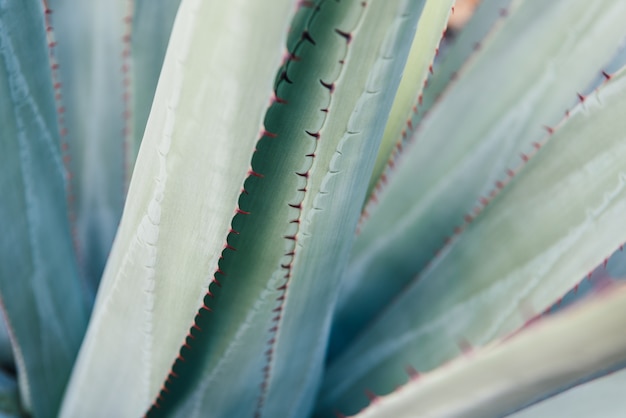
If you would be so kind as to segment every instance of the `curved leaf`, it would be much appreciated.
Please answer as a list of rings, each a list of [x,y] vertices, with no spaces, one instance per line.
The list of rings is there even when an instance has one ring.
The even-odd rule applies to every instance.
[[[387,165],[395,146],[402,140],[407,128],[407,119],[409,122],[421,96],[422,90],[430,69],[431,70],[438,46],[442,38],[454,1],[450,0],[432,0],[428,1],[422,0],[423,9],[411,47],[405,70],[393,104],[374,167],[368,190],[368,195],[371,193]]]
[[[309,412],[321,375],[325,345],[338,280],[350,247],[353,234],[367,185],[358,181],[369,174],[407,54],[409,45],[421,8],[410,2],[346,2],[320,1],[302,7],[291,30],[288,42],[289,58],[277,77],[275,100],[265,118],[265,132],[256,147],[250,176],[247,180],[217,274],[207,296],[162,393],[149,415],[201,416],[209,407],[216,416],[305,416]],[[226,394],[216,386],[234,388]]]
[[[541,400],[547,395],[554,394],[614,369],[626,366],[626,335],[623,331],[626,321],[626,287],[622,286],[619,290],[608,291],[589,302],[533,326],[513,337],[467,355],[433,372],[416,378],[393,394],[379,399],[364,411],[356,416],[360,418],[404,417],[427,416],[432,418],[458,416],[470,418],[480,418],[504,416],[514,411]],[[607,400],[605,391],[596,402],[597,408],[592,411],[592,415],[607,416],[602,404]],[[543,416],[574,416],[575,409],[571,406],[553,412]],[[623,384],[616,387],[621,405],[620,410],[623,414]],[[624,381],[624,372],[617,373],[617,382]],[[512,416],[529,417],[538,415],[522,413]],[[540,403],[534,411],[542,411]]]
[[[88,311],[78,275],[67,214],[65,171],[61,157],[60,142],[42,5],[40,1],[13,1],[1,0],[0,5],[0,164],[2,174],[0,178],[0,231],[0,300],[12,342],[20,380],[20,391],[25,406],[37,417],[55,416],[87,323]]]
[[[331,365],[325,380],[321,403],[326,406],[350,404],[348,400],[368,387],[378,393],[388,393],[403,377],[403,369],[408,363],[420,371],[431,370],[457,355],[465,345],[482,345],[521,326],[530,314],[542,312],[568,291],[588,272],[623,242],[626,229],[626,190],[622,162],[626,155],[626,121],[619,116],[626,111],[626,70],[622,70],[576,108],[540,150],[511,182],[417,280],[413,282],[353,345]]]
[[[626,3],[609,1],[590,3],[584,0],[562,1],[547,4],[525,1],[505,20],[497,36],[486,42],[473,64],[432,111],[398,161],[389,183],[378,196],[379,204],[369,208],[370,217],[362,224],[343,283],[333,333],[333,353],[339,351],[428,264],[449,239],[465,226],[504,183],[508,182],[522,160],[546,134],[545,124],[552,125],[562,118],[564,109],[577,100],[576,91],[587,84],[613,55],[626,33],[621,17],[626,13]]]
[[[260,132],[276,69],[279,65],[292,4],[292,0],[276,1],[267,4],[240,0],[227,2],[184,0],[177,16],[152,109],[130,187],[124,215],[99,290],[95,308],[63,406],[62,416],[137,416],[144,413],[158,393],[206,291],[218,261],[243,182],[247,174],[255,141]]]

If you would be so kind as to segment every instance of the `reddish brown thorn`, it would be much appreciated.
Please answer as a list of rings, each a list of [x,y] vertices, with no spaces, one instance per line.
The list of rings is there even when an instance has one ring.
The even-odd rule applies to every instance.
[[[316,45],[315,41],[313,39],[307,29],[302,32],[301,39],[304,40],[305,40],[309,42],[313,45]]]
[[[287,239],[288,240],[296,241],[297,239],[295,235],[292,235],[288,236],[284,236],[283,238]]]
[[[309,177],[309,173],[308,172],[302,173],[296,172],[295,174],[301,177],[307,178]]]
[[[347,43],[350,43],[352,37],[350,33],[342,31],[341,30],[336,28],[334,31],[345,39]]]
[[[411,365],[407,365],[405,368],[405,369],[411,380],[413,380],[417,379],[420,375],[418,371]]]
[[[265,176],[261,174],[256,172],[252,169],[249,169],[248,172],[248,176],[252,176],[260,178],[262,178]]]
[[[280,77],[280,81],[284,81],[288,83],[289,84],[293,84],[293,82],[288,76],[286,70],[283,70],[281,73]]]
[[[296,209],[302,209],[302,203],[294,204],[290,204],[292,203],[288,204],[288,206],[289,206]]]
[[[205,310],[209,312],[212,312],[212,309],[209,307],[204,303],[203,302],[201,309]]]
[[[289,52],[288,59],[291,61],[297,62],[301,60],[301,57],[297,55],[293,52],[291,52],[290,54]]]
[[[528,162],[529,158],[526,154],[522,153],[523,154],[520,154],[521,159],[525,162]]]
[[[270,138],[276,138],[278,134],[270,132],[266,130],[263,130],[261,135]]]
[[[515,172],[513,170],[509,169],[507,169],[506,174],[509,176],[507,177],[511,177],[511,178],[515,176]]]
[[[320,137],[320,133],[318,132],[313,132],[306,130],[305,129],[305,133],[312,137],[316,139],[319,139]]]
[[[548,134],[552,135],[554,133],[554,129],[552,127],[545,125],[544,124],[544,128],[548,133]]]
[[[249,212],[244,211],[239,208],[237,208],[236,211],[237,214],[248,215],[251,213]],[[227,247],[228,249],[228,246]]]
[[[226,244],[225,249],[228,249],[233,251],[237,251],[236,248],[235,248],[229,244]]]
[[[612,75],[607,73],[606,71],[602,71],[602,74],[607,81],[611,79],[612,77]]]
[[[457,340],[457,344],[460,350],[463,354],[467,354],[473,350],[473,348],[471,344],[467,339],[463,338],[460,338]]]
[[[532,144],[534,148],[536,148],[538,151],[541,147],[541,144],[537,142],[533,142]]]
[[[178,360],[184,362],[185,360],[183,356],[179,354],[177,357]]]
[[[429,67],[429,72],[431,75],[434,74],[433,69],[432,63]]]
[[[194,325],[193,323],[192,328],[194,328],[199,331],[203,331],[202,330],[194,321]]]
[[[327,83],[320,79],[319,81],[323,87],[327,88],[331,93],[334,91],[334,83]]]
[[[579,93],[577,93],[577,96],[578,98],[581,103],[585,101],[586,98],[587,97]]]
[[[372,403],[378,400],[378,396],[368,389],[364,389],[366,390],[364,391],[366,396]]]
[[[273,98],[273,102],[275,103],[282,104],[288,104],[288,101],[274,94]]]

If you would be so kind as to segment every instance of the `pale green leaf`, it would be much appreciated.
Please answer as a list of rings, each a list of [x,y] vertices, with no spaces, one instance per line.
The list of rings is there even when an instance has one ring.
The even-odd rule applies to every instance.
[[[262,126],[263,116],[269,100],[275,72],[280,63],[288,21],[293,8],[291,0],[260,3],[240,0],[227,2],[184,0],[177,15],[152,109],[130,187],[124,214],[99,291],[94,312],[64,403],[62,416],[86,417],[138,416],[144,413],[158,394],[205,294],[217,265],[250,161],[250,157]]]
[[[0,188],[2,195],[0,203],[0,301],[13,345],[22,399],[26,407],[36,417],[55,417],[87,323],[87,305],[78,275],[67,214],[65,172],[61,156],[57,119],[42,3],[35,0],[18,2],[2,0],[0,6]]]
[[[623,331],[626,324],[626,286],[618,289],[610,289],[595,299],[528,328],[517,335],[466,355],[430,373],[419,376],[391,395],[378,399],[368,408],[356,416],[360,418],[380,418],[387,417],[406,418],[419,416],[481,418],[500,417],[543,399],[547,396],[626,364],[626,335]],[[602,386],[598,386],[599,382],[593,382],[571,392],[577,397],[565,396],[557,403],[549,399],[545,408],[542,404],[512,417],[541,417],[610,416],[611,407],[605,404],[612,399],[614,415],[616,411],[624,412],[624,371],[605,379]],[[587,409],[590,415],[581,415],[582,407]]]
[[[520,156],[534,151],[533,143],[541,141],[547,134],[543,124],[553,126],[563,118],[565,110],[578,100],[575,92],[585,87],[611,58],[626,35],[622,18],[626,13],[626,3],[608,0],[591,3],[585,0],[548,2],[524,1],[503,22],[497,37],[489,38],[471,65],[431,112],[397,162],[389,184],[378,195],[378,203],[367,207],[370,216],[362,225],[343,284],[332,341],[332,353],[339,351],[430,262],[451,236],[459,232],[510,177],[523,160]]]
[[[571,418],[587,418],[597,416],[604,418],[623,418],[625,407],[626,369],[609,375],[573,388],[561,394],[509,416],[511,418],[544,418],[561,416]]]
[[[544,311],[569,290],[585,275],[615,250],[624,241],[626,201],[625,180],[622,163],[626,157],[626,121],[622,116],[626,110],[626,70],[622,70],[573,111],[570,116],[512,181],[429,267],[418,279],[414,281],[352,346],[332,364],[328,372],[322,397],[324,406],[341,405],[367,388],[386,394],[398,383],[406,366],[411,365],[420,371],[430,370],[459,354],[463,345],[482,345],[519,327],[530,316]]]
[[[426,80],[447,23],[453,5],[455,0],[421,0],[420,3],[423,8],[411,47],[406,67],[391,110],[376,160],[368,189],[369,196],[387,165],[395,146],[402,141],[403,133],[407,128],[406,123],[410,121],[415,108],[421,95],[425,80]]]
[[[239,200],[240,211],[233,220],[231,233],[216,275],[222,286],[211,285],[212,296],[204,299],[211,311],[201,310],[177,362],[156,407],[150,411],[150,416],[200,417],[208,408],[217,416],[302,417],[310,411],[321,374],[332,305],[336,296],[335,290],[351,244],[351,240],[359,215],[367,184],[358,182],[369,174],[407,54],[421,8],[409,2],[343,2],[321,1],[309,7],[304,4],[296,17],[287,43],[292,57],[279,73],[275,90],[277,99],[267,112],[264,124],[266,132],[257,145],[252,161],[253,174],[245,183],[245,192]],[[216,390],[217,387],[233,387],[232,391]]]

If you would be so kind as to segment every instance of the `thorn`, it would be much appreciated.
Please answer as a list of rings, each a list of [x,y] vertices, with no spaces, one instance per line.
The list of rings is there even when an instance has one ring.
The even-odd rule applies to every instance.
[[[578,98],[581,103],[585,101],[586,98],[587,97],[579,93],[577,93],[577,96]]]
[[[405,369],[411,380],[415,380],[415,379],[419,378],[420,374],[412,365],[407,365]]]
[[[335,87],[334,84],[335,83],[327,83],[320,79],[319,81],[323,87],[327,88],[331,93],[333,92]]]
[[[554,129],[552,127],[545,125],[543,126],[546,131],[547,131],[549,135],[552,135],[554,133]]]
[[[460,350],[463,354],[467,354],[471,352],[473,348],[471,344],[467,339],[463,338],[459,338],[457,341],[457,344]]]
[[[369,389],[365,389],[364,392],[366,396],[369,400],[371,403],[375,403],[378,399],[378,396],[370,390]]]
[[[606,71],[602,71],[602,74],[606,80],[607,81],[611,79],[612,77],[612,75],[607,73]]]
[[[305,40],[309,42],[313,45],[316,45],[315,41],[313,39],[307,29],[302,32],[301,39],[304,40]]]
[[[350,43],[352,37],[350,33],[342,31],[341,30],[336,28],[334,31],[345,39],[347,43]]]

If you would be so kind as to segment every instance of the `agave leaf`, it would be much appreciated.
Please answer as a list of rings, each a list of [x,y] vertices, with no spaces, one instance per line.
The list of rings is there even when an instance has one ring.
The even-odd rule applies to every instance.
[[[626,156],[626,122],[620,116],[626,109],[626,70],[622,70],[574,110],[570,116],[512,181],[430,266],[418,279],[412,283],[357,341],[334,362],[327,375],[323,397],[323,405],[342,404],[369,384],[379,393],[387,393],[398,383],[404,367],[409,364],[421,371],[430,370],[457,355],[463,345],[482,345],[520,326],[528,317],[545,310],[618,247],[624,240],[626,200],[621,162]]]
[[[502,416],[541,400],[550,395],[615,369],[626,366],[626,335],[623,331],[626,321],[626,286],[605,292],[594,300],[534,325],[518,335],[471,353],[430,373],[418,377],[393,394],[376,400],[370,407],[356,416],[360,418],[429,416],[433,418],[459,416],[470,418],[481,418]],[[618,394],[623,414],[623,383],[612,388]],[[573,416],[565,408],[544,416]],[[606,417],[603,405],[593,410],[592,415],[599,414]],[[612,382],[624,382],[624,372],[620,372]],[[596,402],[604,403],[607,395],[605,391]],[[530,417],[538,415],[522,413],[514,416]],[[537,410],[542,410],[539,403]]]
[[[48,0],[50,13],[46,21],[53,38],[51,50],[56,68],[53,74],[58,105],[63,113],[60,126],[63,144],[67,147],[67,155],[71,177],[69,186],[70,202],[69,210],[76,239],[76,249],[80,268],[93,298],[117,228],[123,207],[125,192],[125,130],[130,122],[124,115],[130,116],[129,102],[123,99],[129,88],[127,77],[130,57],[124,53],[131,45],[123,39],[131,33],[129,23],[132,11],[129,7],[130,2],[123,0]]]
[[[616,283],[626,281],[626,253],[621,245],[619,250],[615,251],[610,257],[606,259],[583,279],[545,311],[540,316],[547,315],[556,313],[574,304],[579,303],[605,287]]]
[[[498,37],[504,21],[526,0],[483,0],[478,5],[475,12],[456,38],[451,41],[450,45],[442,50],[441,59],[435,62],[433,73],[428,77],[428,86],[424,89],[418,111],[413,115],[412,126],[417,127],[422,119],[455,79],[463,76],[463,72],[467,70],[480,55],[478,52],[484,44],[490,42],[490,38]]]
[[[404,73],[394,101],[383,137],[368,189],[368,196],[386,167],[389,159],[395,146],[402,140],[402,133],[407,127],[407,120],[411,120],[413,110],[418,104],[418,99],[421,95],[424,83],[432,66],[434,58],[445,29],[454,1],[450,0],[435,0],[425,1],[420,1],[424,8],[414,37]]]
[[[133,5],[132,36],[132,115],[132,133],[127,133],[130,137],[127,153],[127,166],[130,173],[134,164],[145,129],[170,35],[180,0],[134,0]]]
[[[535,418],[565,416],[569,418],[586,418],[600,415],[604,418],[621,418],[624,414],[624,389],[626,385],[626,369],[578,386],[514,414],[510,415],[510,418]]]
[[[370,172],[393,98],[421,9],[419,4],[399,1],[370,3],[321,1],[303,6],[296,18],[288,42],[290,58],[279,73],[275,90],[276,100],[267,113],[264,124],[266,132],[257,145],[252,161],[252,174],[247,180],[232,227],[216,278],[222,286],[212,285],[194,325],[160,397],[149,415],[201,416],[208,408],[217,416],[307,416],[320,379],[330,316],[336,288],[351,242],[360,211],[366,185],[357,186]],[[228,393],[216,390],[216,386],[238,388]]]
[[[0,367],[8,367],[14,365],[14,359],[11,344],[8,327],[8,325],[4,317],[0,317]]]
[[[27,408],[37,417],[55,416],[86,326],[88,314],[79,278],[70,235],[65,190],[65,170],[62,162],[56,108],[52,83],[42,3],[34,1],[0,1],[0,157],[2,198],[0,202],[0,285],[1,303],[12,342],[20,380],[21,395]]]
[[[53,38],[52,51],[57,68],[54,72],[58,106],[63,109],[62,127],[63,141],[67,143],[71,174],[70,192],[72,204],[70,208],[77,239],[77,251],[82,274],[86,278],[92,298],[94,297],[120,218],[128,183],[148,116],[166,48],[179,0],[136,1],[120,0],[99,0],[86,2],[78,0],[49,0],[51,13],[47,21]]]
[[[94,312],[63,406],[62,416],[138,416],[144,413],[158,393],[209,285],[227,235],[257,136],[262,129],[263,116],[270,96],[275,72],[280,62],[288,22],[293,6],[291,0],[258,3],[239,0],[226,2],[187,0],[182,2],[175,23],[148,124],[131,183],[124,215],[99,291]]]
[[[368,208],[370,216],[363,224],[347,270],[338,306],[331,353],[336,353],[349,341],[421,271],[450,237],[464,227],[484,205],[497,189],[507,182],[521,161],[520,154],[529,154],[546,134],[543,124],[553,125],[563,117],[564,110],[576,100],[576,90],[586,86],[613,55],[626,33],[621,17],[626,13],[626,3],[609,1],[593,3],[578,1],[524,2],[512,11],[503,24],[498,36],[486,42],[473,63],[431,112],[399,160],[388,184],[378,196],[380,204]],[[451,123],[450,115],[459,115],[457,120]]]
[[[461,68],[477,50],[477,45],[489,34],[494,35],[499,27],[498,23],[512,10],[520,4],[522,0],[485,0],[479,3],[477,9],[459,35],[450,46],[443,45],[443,52],[437,46],[436,53],[442,52],[439,59],[432,63],[423,57],[424,52],[420,47],[424,43],[422,37],[438,42],[431,45],[430,53],[439,42],[438,36],[439,30],[432,28],[433,24],[430,20],[423,20],[424,26],[432,30],[426,36],[418,30],[408,62],[414,66],[423,65],[423,75],[419,70],[405,71],[405,75],[387,127],[368,189],[368,197],[375,200],[375,186],[381,187],[384,182],[381,176],[389,167],[397,157],[396,153],[411,136],[423,117],[449,84]],[[412,100],[401,108],[405,115],[397,114],[403,91],[407,97],[412,92],[412,97],[404,98]],[[438,2],[431,2],[430,7],[440,7]],[[410,81],[415,81],[415,86],[406,86]],[[445,30],[445,20],[439,27]],[[413,106],[410,113],[406,110]],[[416,74],[420,78],[417,84]],[[432,74],[426,73],[429,68]]]
[[[0,418],[16,418],[24,415],[24,412],[21,407],[19,392],[17,383],[15,377],[8,374],[3,370],[0,370]]]

